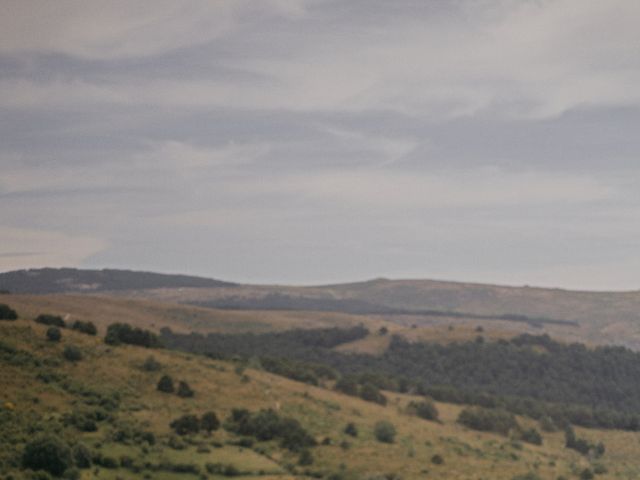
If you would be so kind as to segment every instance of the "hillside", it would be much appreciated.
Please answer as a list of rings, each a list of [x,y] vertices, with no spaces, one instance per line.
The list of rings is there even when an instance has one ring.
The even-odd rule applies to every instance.
[[[69,268],[43,268],[39,269],[20,270],[0,273],[0,291],[7,291],[12,293],[29,294],[92,292],[166,288],[180,288],[195,287],[200,288],[229,287],[235,284],[218,280],[182,275],[174,275],[111,269],[95,270],[85,270]]]
[[[502,286],[427,280],[395,280],[379,279],[365,282],[307,287],[272,285],[242,285],[193,277],[107,270],[91,271],[68,269],[41,269],[0,274],[0,289],[16,293],[22,292],[97,293],[116,297],[184,304],[246,314],[252,318],[263,316],[286,317],[285,312],[297,312],[296,318],[314,317],[320,312],[364,317],[405,327],[418,326],[472,328],[480,324],[487,328],[525,333],[548,333],[556,338],[593,344],[617,344],[640,350],[640,292],[584,292],[543,288]]]
[[[393,478],[496,479],[573,477],[587,468],[600,472],[597,478],[636,478],[640,474],[635,433],[576,429],[578,436],[607,444],[607,454],[593,462],[564,446],[563,432],[543,433],[542,446],[512,440],[499,434],[471,430],[455,422],[463,406],[435,403],[440,415],[437,422],[422,420],[407,411],[408,402],[421,400],[418,396],[385,392],[390,401],[384,406],[347,396],[325,388],[307,385],[237,364],[165,350],[151,350],[139,347],[105,345],[100,338],[64,329],[60,343],[45,340],[46,326],[23,319],[0,322],[0,393],[3,407],[0,416],[1,440],[0,471],[22,479],[18,461],[25,445],[40,431],[53,432],[71,446],[81,443],[89,451],[93,466],[80,471],[82,479],[151,478],[170,479],[223,478],[223,474],[208,474],[206,464],[223,466],[222,472],[238,471],[240,478],[278,479],[319,477],[336,479]],[[173,435],[169,424],[181,415],[213,412],[224,421],[234,408],[272,409],[280,416],[296,419],[318,444],[308,448],[312,458],[302,462],[302,452],[282,447],[277,441],[248,440],[222,428],[212,433]],[[156,391],[157,380],[164,374],[188,383],[195,393],[190,399]],[[383,443],[374,438],[374,425],[381,420],[389,421],[398,431],[393,443]],[[79,349],[83,359],[73,362],[64,359],[63,350],[71,345]],[[101,411],[93,429],[80,420]],[[358,432],[356,437],[343,433],[347,423],[354,423]],[[143,367],[151,353],[156,363],[153,369]],[[517,418],[523,428],[536,425],[530,420]]]

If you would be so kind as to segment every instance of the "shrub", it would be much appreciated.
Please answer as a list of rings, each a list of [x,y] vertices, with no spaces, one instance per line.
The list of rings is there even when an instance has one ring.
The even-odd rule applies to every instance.
[[[437,454],[434,454],[431,458],[431,463],[432,463],[436,465],[441,465],[444,463],[444,459],[441,455]]]
[[[95,336],[97,333],[97,329],[95,325],[90,321],[81,321],[77,320],[72,324],[71,328],[82,333],[89,335]]]
[[[428,400],[417,402],[413,401],[409,403],[409,411],[417,416],[426,420],[430,420],[434,421],[438,419],[439,413],[434,403]]]
[[[71,345],[66,345],[63,352],[63,357],[67,360],[72,362],[76,362],[82,360],[83,356],[81,350],[77,346]]]
[[[376,386],[370,383],[365,383],[361,389],[360,396],[363,400],[372,402],[377,403],[382,405],[386,405],[387,401],[386,397],[382,394]]]
[[[387,421],[382,420],[376,423],[374,427],[374,434],[377,440],[384,443],[393,443],[395,439],[396,431],[394,425]]]
[[[358,435],[358,430],[356,425],[352,421],[345,426],[344,433],[353,437],[357,437]]]
[[[66,324],[62,317],[60,316],[48,314],[41,314],[36,317],[35,322],[45,325],[54,326],[61,328],[65,328]]]
[[[88,447],[81,443],[77,443],[72,450],[72,455],[75,465],[79,468],[83,469],[90,468],[91,464],[91,452]]]
[[[157,336],[150,331],[137,328],[125,323],[116,323],[109,325],[104,341],[110,345],[128,344],[146,347],[147,348],[155,348],[161,346]]]
[[[203,430],[207,431],[209,433],[216,430],[220,427],[220,422],[218,418],[214,412],[210,411],[203,414],[201,418],[200,424]]]
[[[594,473],[588,468],[586,468],[581,471],[580,476],[579,475],[580,480],[592,480],[594,477]]]
[[[54,342],[58,342],[61,340],[62,336],[59,328],[55,327],[49,327],[46,332],[46,338],[50,341]]]
[[[466,408],[461,411],[458,417],[457,421],[461,424],[474,430],[500,433],[506,435],[510,430],[519,427],[513,414],[499,409],[489,409],[478,407]]]
[[[44,434],[38,436],[26,445],[22,457],[22,463],[24,467],[34,470],[44,470],[55,476],[59,476],[66,470],[72,466],[72,461],[71,450],[67,444],[57,436]]]
[[[542,445],[542,437],[540,433],[534,428],[529,429],[525,430],[520,433],[520,439],[525,442],[537,445]]]
[[[215,463],[207,463],[205,466],[207,472],[213,475],[236,476],[240,475],[241,473],[235,466],[231,464]]]
[[[541,429],[545,432],[551,433],[557,431],[557,427],[552,418],[547,415],[544,416],[539,419],[539,425]]]
[[[301,466],[307,466],[313,464],[314,458],[313,460],[313,456],[311,453],[308,449],[303,449],[305,450],[302,450],[299,457],[298,464]]]
[[[200,422],[196,415],[190,414],[186,414],[170,423],[170,427],[179,435],[184,435],[192,433],[197,433],[200,429]]]
[[[148,372],[154,372],[160,370],[162,366],[152,355],[151,355],[147,357],[142,365],[142,369]]]
[[[7,305],[5,304],[0,304],[0,320],[15,320],[19,317],[18,316],[15,310],[14,310]]]
[[[73,467],[68,469],[63,473],[63,478],[66,480],[80,480],[81,476],[81,471],[77,468]]]
[[[346,376],[341,378],[337,381],[335,385],[335,389],[340,392],[344,393],[348,395],[357,396],[359,387],[356,378],[351,376]]]
[[[163,375],[160,379],[157,385],[157,390],[166,393],[173,393],[174,391],[174,386],[173,379],[168,375]]]
[[[189,398],[194,396],[194,392],[186,382],[180,380],[179,385],[177,391],[177,395],[184,398]]]

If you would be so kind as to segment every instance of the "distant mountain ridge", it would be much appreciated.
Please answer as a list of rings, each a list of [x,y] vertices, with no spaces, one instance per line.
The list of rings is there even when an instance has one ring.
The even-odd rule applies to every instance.
[[[93,292],[152,289],[165,288],[202,288],[233,287],[237,284],[213,279],[184,275],[163,274],[148,272],[112,269],[92,270],[69,268],[43,268],[22,270],[0,273],[0,291],[23,294],[36,294]]]

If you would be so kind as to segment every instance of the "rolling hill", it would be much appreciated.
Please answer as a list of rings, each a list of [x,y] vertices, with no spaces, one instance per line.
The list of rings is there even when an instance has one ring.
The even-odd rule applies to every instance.
[[[82,294],[97,294],[113,297],[147,300],[228,310],[231,317],[233,311],[242,311],[249,317],[287,317],[286,312],[299,312],[297,318],[307,318],[321,312],[331,315],[341,313],[409,327],[414,325],[439,327],[451,325],[462,328],[471,328],[480,324],[488,328],[521,332],[546,332],[557,338],[594,344],[617,344],[640,350],[640,292],[585,292],[533,287],[514,287],[429,280],[396,280],[378,279],[364,282],[306,287],[274,285],[244,285],[192,277],[109,270],[41,269],[0,274],[0,289],[12,292]]]
[[[526,443],[501,434],[474,430],[460,424],[457,420],[464,406],[436,402],[438,421],[426,421],[411,414],[410,402],[422,401],[420,395],[386,392],[388,405],[379,405],[333,391],[330,385],[314,386],[292,381],[246,365],[167,350],[152,350],[134,346],[106,346],[101,339],[64,328],[60,342],[46,340],[46,327],[26,318],[0,322],[0,443],[0,472],[15,479],[32,478],[21,466],[23,452],[44,434],[72,448],[74,458],[87,459],[89,468],[63,474],[66,478],[101,479],[133,478],[189,479],[237,477],[265,480],[303,478],[360,479],[415,479],[419,478],[519,480],[569,478],[596,471],[599,479],[638,478],[637,433],[576,428],[577,435],[592,442],[605,442],[606,454],[594,461],[566,447],[563,432],[543,432],[541,445]],[[236,434],[228,422],[233,409],[240,408],[255,412],[269,408],[276,416],[296,422],[315,440],[303,462],[303,452],[273,439]],[[183,416],[195,415],[199,417],[212,410],[224,425],[210,434],[205,432],[176,434],[170,423]],[[158,379],[165,374],[187,383],[195,393],[191,398],[157,391]],[[375,432],[377,422],[391,422],[397,433],[390,443],[378,441]],[[537,426],[535,422],[525,418],[516,419],[523,429]],[[68,361],[67,349],[77,349],[81,357]],[[355,437],[344,432],[349,422],[356,427]]]

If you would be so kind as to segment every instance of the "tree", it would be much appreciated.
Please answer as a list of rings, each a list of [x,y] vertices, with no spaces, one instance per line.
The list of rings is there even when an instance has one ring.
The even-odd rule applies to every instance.
[[[344,376],[337,381],[335,385],[335,389],[340,392],[344,393],[348,395],[357,396],[358,394],[358,389],[359,385],[355,377],[351,376]]]
[[[44,434],[38,436],[26,445],[23,453],[22,462],[24,467],[34,470],[44,470],[55,476],[60,476],[66,470],[72,466],[72,461],[71,450],[67,444],[57,436]]]
[[[374,427],[374,434],[377,440],[384,443],[393,443],[395,439],[396,434],[396,430],[393,424],[387,421],[383,420],[377,422]]]
[[[0,320],[16,320],[18,317],[16,311],[9,307],[8,305],[4,304],[0,304]]]
[[[202,429],[210,433],[216,430],[220,427],[220,422],[218,418],[214,412],[210,411],[203,414],[200,422]]]
[[[95,325],[90,321],[85,321],[87,322],[77,320],[72,324],[71,328],[82,333],[95,336],[97,333],[97,329]]]
[[[74,362],[82,360],[83,356],[81,350],[77,346],[71,345],[67,345],[64,349],[63,354],[64,358],[69,361]]]
[[[49,314],[41,314],[36,317],[35,321],[41,324],[59,327],[61,328],[65,328],[66,324],[62,317],[60,316]]]
[[[180,381],[179,384],[177,391],[177,395],[184,398],[189,398],[194,396],[194,392],[190,387],[185,381]]]
[[[52,326],[47,329],[46,334],[46,338],[50,341],[54,342],[58,342],[60,341],[62,336],[60,331],[59,328],[55,327]]]
[[[168,375],[163,375],[160,379],[157,385],[157,390],[166,393],[173,393],[174,391],[174,386],[173,379]]]
[[[434,421],[438,419],[439,413],[434,403],[429,400],[424,400],[426,401],[416,402],[414,401],[410,402],[408,410],[412,413],[421,418],[428,420]]]
[[[371,383],[365,383],[361,389],[360,397],[364,400],[377,403],[382,405],[386,405],[387,401],[386,397],[382,394],[376,386]]]
[[[196,415],[190,414],[186,414],[170,423],[170,427],[179,435],[184,435],[192,433],[197,433],[200,429],[200,422]]]
[[[152,333],[151,331],[138,328],[125,323],[115,323],[108,326],[104,342],[110,345],[118,345],[122,343],[141,346],[148,348],[155,348],[160,346],[160,343],[156,334]]]

